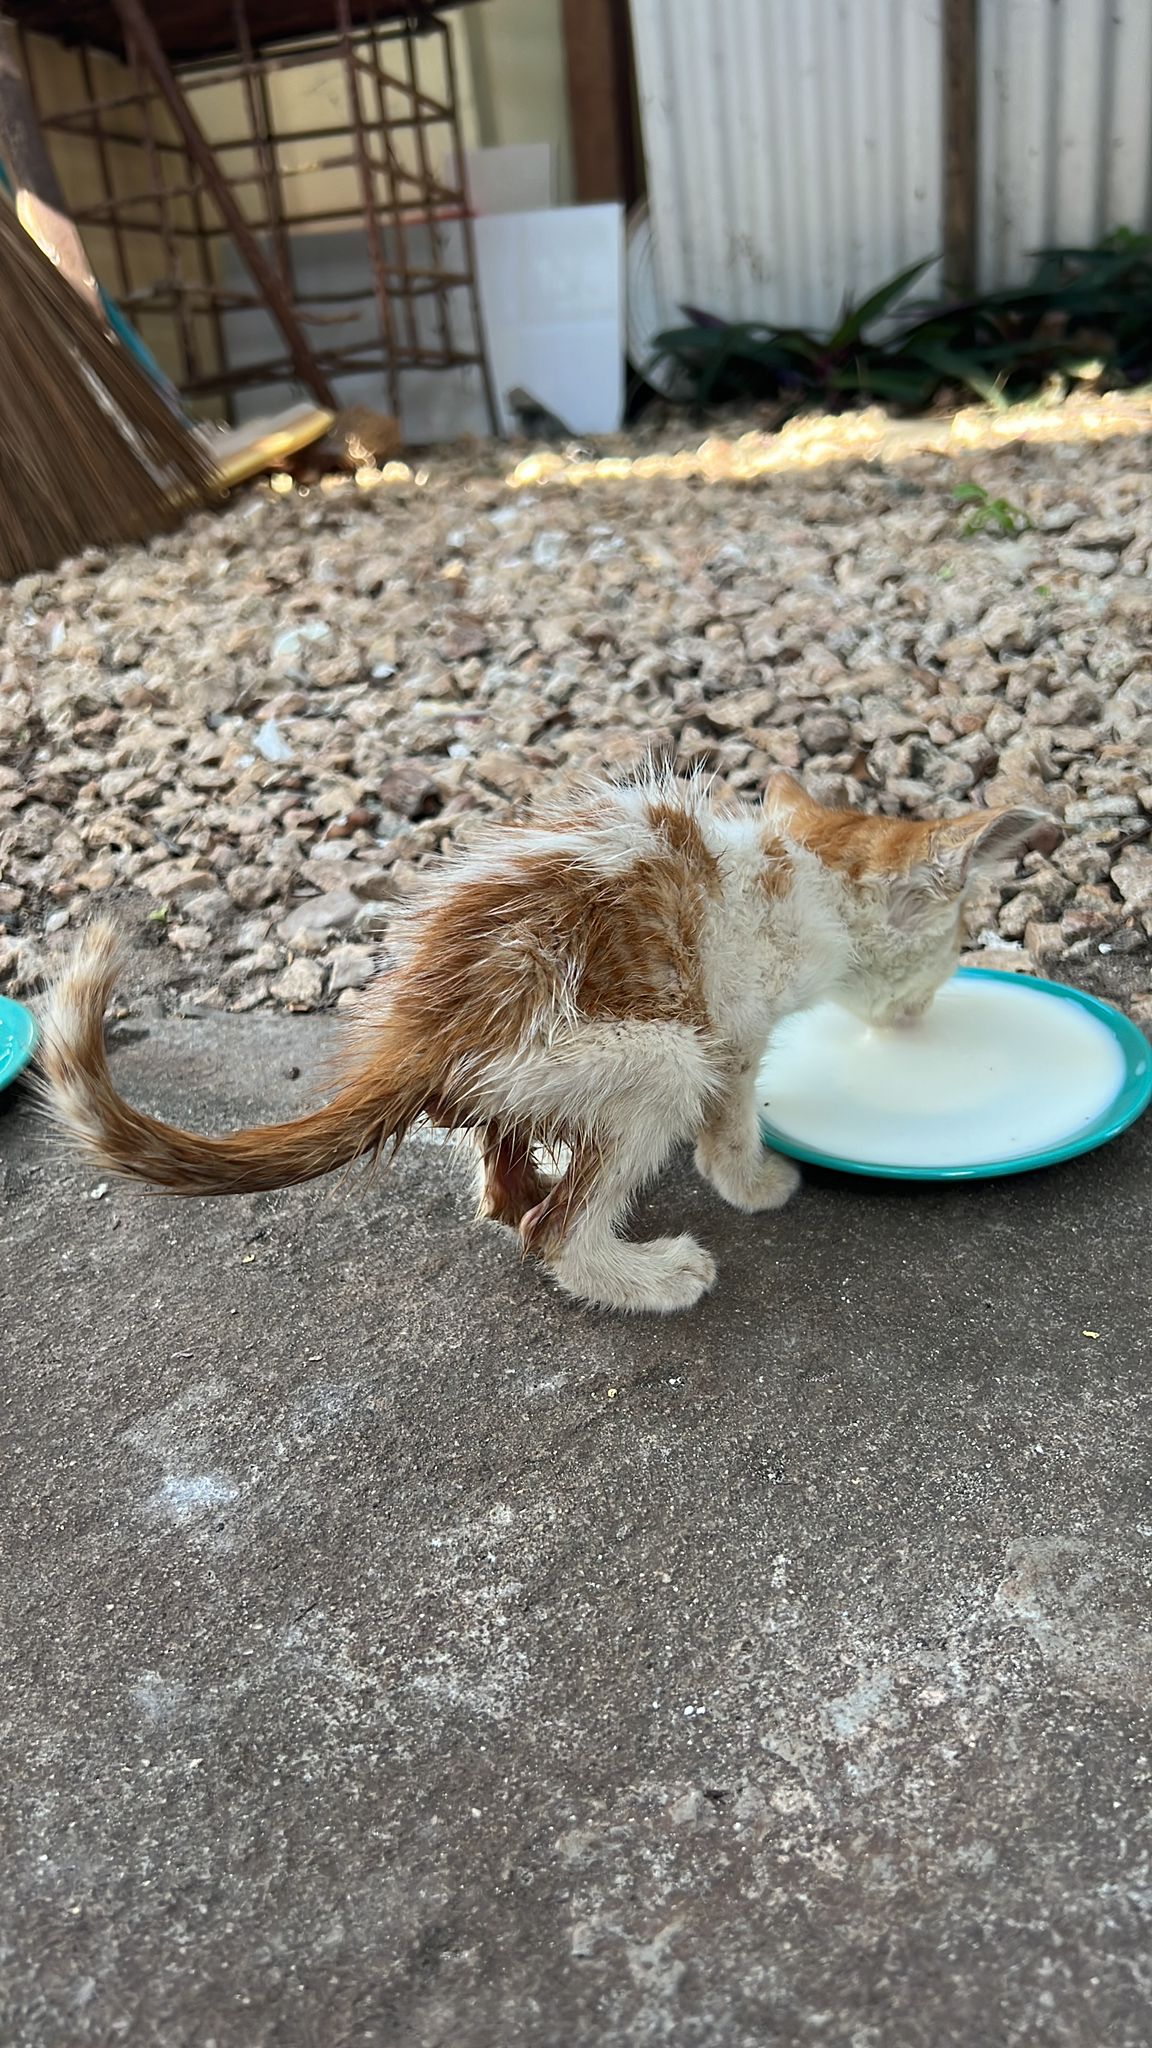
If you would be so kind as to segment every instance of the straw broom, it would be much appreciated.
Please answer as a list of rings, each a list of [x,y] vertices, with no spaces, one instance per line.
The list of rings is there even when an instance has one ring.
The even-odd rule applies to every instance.
[[[21,228],[8,205],[0,201],[0,580],[51,566],[90,547],[144,539],[175,526],[190,507],[213,494],[213,467],[207,449],[168,405],[138,365],[105,330],[96,314]]]

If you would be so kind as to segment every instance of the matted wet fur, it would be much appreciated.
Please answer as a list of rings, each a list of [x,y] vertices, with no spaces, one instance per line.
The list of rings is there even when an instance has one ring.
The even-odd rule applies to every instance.
[[[471,1133],[481,1166],[481,1213],[512,1229],[572,1296],[613,1309],[669,1311],[693,1305],[716,1277],[712,1257],[688,1235],[636,1244],[621,1234],[631,1202],[681,1140],[695,1140],[697,1167],[727,1201],[748,1212],[778,1208],[797,1185],[796,1168],[761,1145],[754,1080],[773,1027],[784,1016],[832,996],[871,1022],[894,1025],[921,1014],[956,963],[965,893],[973,876],[1054,832],[1041,813],[1017,808],[925,824],[823,809],[789,775],[774,776],[761,805],[740,806],[700,781],[655,776],[594,786],[499,832],[439,872],[390,934],[396,961],[370,988],[340,1050],[335,1091],[326,1106],[298,1120],[209,1139],[181,1131],[131,1108],[113,1085],[103,1046],[103,1018],[119,969],[117,939],[107,924],[93,926],[49,993],[39,1063],[50,1113],[102,1169],[184,1195],[240,1193],[303,1182],[400,1142],[418,1120]]]

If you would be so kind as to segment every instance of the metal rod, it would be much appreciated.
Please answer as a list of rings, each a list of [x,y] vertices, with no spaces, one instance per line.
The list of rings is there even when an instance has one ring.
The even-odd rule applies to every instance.
[[[57,110],[43,116],[43,126],[67,129],[75,127],[87,133],[92,125],[90,115],[140,105],[140,93],[138,88],[129,92],[98,96],[81,107]],[[139,145],[140,136],[106,131],[107,140]],[[184,151],[179,143],[158,138],[157,145],[159,150],[182,155]]]
[[[327,226],[353,221],[363,222],[363,210],[361,206],[293,216],[292,224],[299,228]],[[100,204],[91,209],[79,209],[73,217],[77,225],[95,225],[107,219],[106,207]],[[130,228],[132,235],[158,235],[161,231],[156,224],[141,220],[132,222]],[[170,231],[176,240],[197,239],[198,229],[173,223]],[[206,239],[214,240],[231,234],[227,225],[205,222]],[[453,211],[441,210],[437,217],[443,225],[464,218],[462,211],[458,209]],[[259,234],[269,231],[271,223],[262,219],[248,222],[253,232]],[[467,272],[444,273],[447,283],[460,284],[467,282]],[[426,224],[427,216],[410,214],[406,222],[410,226]],[[155,203],[149,197],[145,203]]]
[[[462,138],[458,114],[458,97],[454,57],[450,35],[445,31],[445,52],[450,104],[452,109],[451,132],[461,190],[463,233],[468,274],[468,296],[477,353],[491,432],[495,438],[500,436],[500,419],[493,381],[478,285],[478,273],[471,196],[467,191]]]
[[[89,109],[79,109],[66,114],[46,113],[39,115],[40,128],[46,132],[57,131],[74,135],[95,137],[95,123],[89,119]],[[347,140],[347,126],[338,125],[287,130],[275,138],[281,144],[327,140]],[[216,140],[211,146],[215,154],[252,150],[252,135]],[[107,142],[133,148],[140,147],[140,135],[105,128],[104,133]],[[157,136],[155,145],[159,153],[185,157],[186,152],[182,145]],[[389,129],[395,131],[415,128],[420,124],[417,116],[389,116]],[[218,83],[231,84],[239,81],[223,77]],[[131,104],[139,104],[139,95],[134,95]]]
[[[145,75],[138,45],[130,32],[127,37],[127,53],[140,89],[143,146],[148,160],[149,174],[158,209],[158,230],[163,243],[170,277],[176,285],[184,282],[178,243],[171,232],[171,218],[162,162],[155,148],[155,134],[151,94],[145,87]],[[176,299],[175,312],[183,358],[182,384],[202,374],[194,325],[189,315],[185,300],[182,294]]]
[[[431,170],[426,129],[421,121],[415,128],[417,152],[426,203],[430,200],[434,182]],[[414,112],[419,104],[419,84],[417,72],[414,37],[410,33],[404,37],[404,49],[409,91]],[[446,293],[441,291],[436,294],[436,316],[439,329],[442,349],[450,347],[451,335],[450,317]],[[433,216],[429,217],[429,231],[434,265],[438,269],[443,268],[443,247],[439,228]]]
[[[217,373],[206,374],[186,385],[185,392],[187,396],[199,396],[214,392],[231,393],[253,384],[280,382],[291,376],[294,366],[291,357],[283,357],[248,366],[244,370],[229,368]]]
[[[202,173],[208,189],[243,258],[283,334],[297,375],[324,407],[335,411],[334,396],[302,331],[289,298],[246,221],[168,63],[167,57],[141,0],[113,0],[125,31],[134,35],[196,168]]]
[[[172,117],[174,142],[149,125],[149,192],[116,198],[110,176],[86,212],[110,221],[114,233],[162,241],[168,277],[124,296],[150,315],[197,323],[192,339],[212,320],[217,337],[216,364],[188,360],[184,388],[189,394],[232,393],[295,375],[331,410],[334,378],[384,370],[391,406],[398,411],[400,371],[478,366],[492,425],[496,416],[476,286],[475,253],[466,197],[433,162],[432,127],[446,125],[460,178],[463,161],[451,44],[444,25],[414,0],[402,18],[383,23],[352,0],[333,0],[333,29],[270,52],[256,47],[246,0],[229,0],[237,55],[184,68],[177,79],[156,32],[157,11],[144,0],[113,0],[141,79],[135,91],[98,100],[87,72],[88,108],[52,118],[58,129],[140,149],[141,137],[121,131],[114,111],[159,97]],[[359,221],[369,244],[372,280],[364,289],[299,291],[292,233]],[[348,121],[280,132],[270,91],[272,74],[335,59],[342,65],[348,103]],[[288,354],[236,368],[228,364],[222,318],[230,309],[262,305],[272,312]],[[222,81],[240,84],[249,132],[209,146],[188,98],[193,87]],[[296,212],[306,193],[291,197],[298,179],[344,166],[356,171],[360,204]],[[212,244],[229,234],[253,279],[252,292],[232,292],[216,281]],[[426,91],[413,38],[416,32],[441,36],[447,98]],[[304,326],[337,327],[376,302],[378,337],[305,339]],[[449,220],[462,221],[466,261],[448,264],[444,236]],[[462,293],[469,294],[476,347],[456,342],[453,326],[464,326]],[[196,278],[181,274],[180,243],[197,241]],[[170,154],[191,165],[191,178],[164,185]],[[224,152],[249,153],[232,178],[223,169]],[[282,160],[294,143],[300,156],[320,159],[294,166]],[[432,248],[424,261],[412,238],[425,231]],[[241,213],[238,187],[262,198]],[[431,323],[418,309],[433,300]]]
[[[343,56],[343,30],[333,32],[314,35],[297,47],[287,48],[282,46],[258,52],[256,61],[272,72],[314,66],[324,55]],[[243,64],[231,55],[213,63],[182,66],[182,76],[191,88],[203,83],[234,82],[240,75]],[[436,98],[421,87],[418,98],[433,119],[448,121],[451,117],[451,105]],[[381,24],[380,35],[384,43],[407,39],[407,26]],[[360,39],[355,27],[349,24],[353,40],[353,62],[358,65],[370,62],[361,56],[355,45]],[[389,75],[388,82],[400,89],[405,89],[401,78]],[[433,26],[438,29],[443,26],[431,16]]]
[[[97,109],[93,123],[92,134],[96,149],[105,201],[111,201],[114,196],[114,183],[103,124]],[[121,295],[131,289],[131,272],[121,219],[116,215],[110,219],[109,224],[117,263],[118,289]],[[82,44],[79,53],[83,82],[91,104],[95,102],[91,56],[91,52],[87,44]]]
[[[208,317],[210,322],[217,363],[222,370],[227,364],[227,348],[222,313],[223,301],[215,289],[212,244],[207,231],[203,194],[197,186],[192,192],[192,207],[195,230],[195,243],[202,284],[208,296]],[[228,425],[235,425],[234,410],[230,403],[226,401],[225,412]]]
[[[240,70],[263,188],[266,211],[272,226],[272,236],[280,278],[285,289],[295,297],[295,286],[290,249],[285,227],[283,200],[277,170],[276,156],[271,140],[272,128],[265,70],[257,63],[253,49],[244,0],[233,0],[233,16],[238,47],[243,61]]]
[[[263,307],[265,303],[258,295],[228,292],[217,286],[204,284],[196,280],[174,282],[162,279],[130,291],[121,302],[124,307],[147,305],[157,310],[166,305],[173,308],[178,297],[200,301],[202,310],[208,311],[213,303],[223,311],[242,310]]]
[[[292,372],[291,360],[286,357],[215,374],[208,373],[186,388],[188,396],[198,396],[217,391],[235,391],[254,385],[280,382]],[[331,354],[326,360],[333,373],[345,376],[372,373],[379,368],[379,350],[371,349],[367,353],[357,354],[353,351]],[[473,366],[476,360],[473,356],[452,354],[445,356],[423,353],[411,357],[406,349],[397,356],[400,369],[451,369]]]
[[[398,376],[396,365],[397,346],[388,287],[384,253],[376,207],[372,171],[364,130],[358,75],[353,60],[352,27],[349,0],[336,0],[336,15],[341,32],[350,115],[353,122],[353,138],[357,156],[365,224],[375,282],[382,344],[386,355],[386,375],[392,412],[398,419],[400,407]]]
[[[400,197],[397,158],[391,136],[385,75],[379,62],[376,19],[374,12],[370,21],[371,46],[374,59],[372,68],[379,121],[380,139],[386,155],[386,181],[390,204],[390,214],[399,262],[405,275],[409,270],[408,232]],[[418,342],[416,311],[410,292],[403,292],[403,302],[409,347],[415,347]]]
[[[144,207],[163,209],[166,200],[193,197],[199,188],[191,184],[178,186],[163,186],[161,190],[124,194],[97,201],[77,211],[76,218],[92,223],[101,222],[110,223],[127,210]],[[172,233],[195,234],[195,229],[180,230],[177,223],[170,222]],[[142,225],[131,221],[133,230]]]

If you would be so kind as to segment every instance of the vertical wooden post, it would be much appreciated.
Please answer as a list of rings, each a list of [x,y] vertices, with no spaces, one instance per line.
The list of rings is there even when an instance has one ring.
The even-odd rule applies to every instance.
[[[978,0],[943,0],[944,258],[944,274],[947,290],[956,297],[970,297],[976,288],[977,264],[979,110],[978,105]]]
[[[630,203],[634,196],[630,66],[627,15],[617,0],[561,0],[576,201],[583,204],[618,200]]]

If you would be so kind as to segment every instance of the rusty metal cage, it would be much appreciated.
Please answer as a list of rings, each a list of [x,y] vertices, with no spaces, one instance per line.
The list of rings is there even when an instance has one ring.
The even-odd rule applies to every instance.
[[[332,0],[290,14],[307,27],[285,35],[280,11],[257,0],[230,0],[227,46],[218,20],[204,55],[197,55],[194,22],[176,47],[141,0],[110,0],[100,43],[128,68],[117,90],[104,90],[95,78],[92,43],[80,42],[85,98],[76,106],[37,109],[46,136],[85,136],[94,147],[100,187],[70,209],[80,231],[104,230],[116,276],[105,281],[144,332],[162,317],[176,352],[174,380],[187,398],[217,394],[231,411],[235,393],[292,380],[335,409],[342,379],[381,377],[392,412],[400,416],[402,373],[473,367],[493,432],[497,417],[484,340],[465,176],[456,71],[449,23],[425,0],[398,8]],[[363,277],[317,289],[300,271],[301,238],[361,230],[369,261]],[[235,345],[236,316],[256,312],[273,345],[252,359]],[[199,113],[210,96],[235,112],[235,133],[209,134]],[[20,29],[54,27],[52,7],[16,6]],[[137,151],[138,177],[117,175],[127,150]],[[73,41],[91,30],[83,7],[73,15]],[[298,108],[312,98],[325,116],[299,122]],[[282,87],[290,73],[305,83],[290,96]]]

